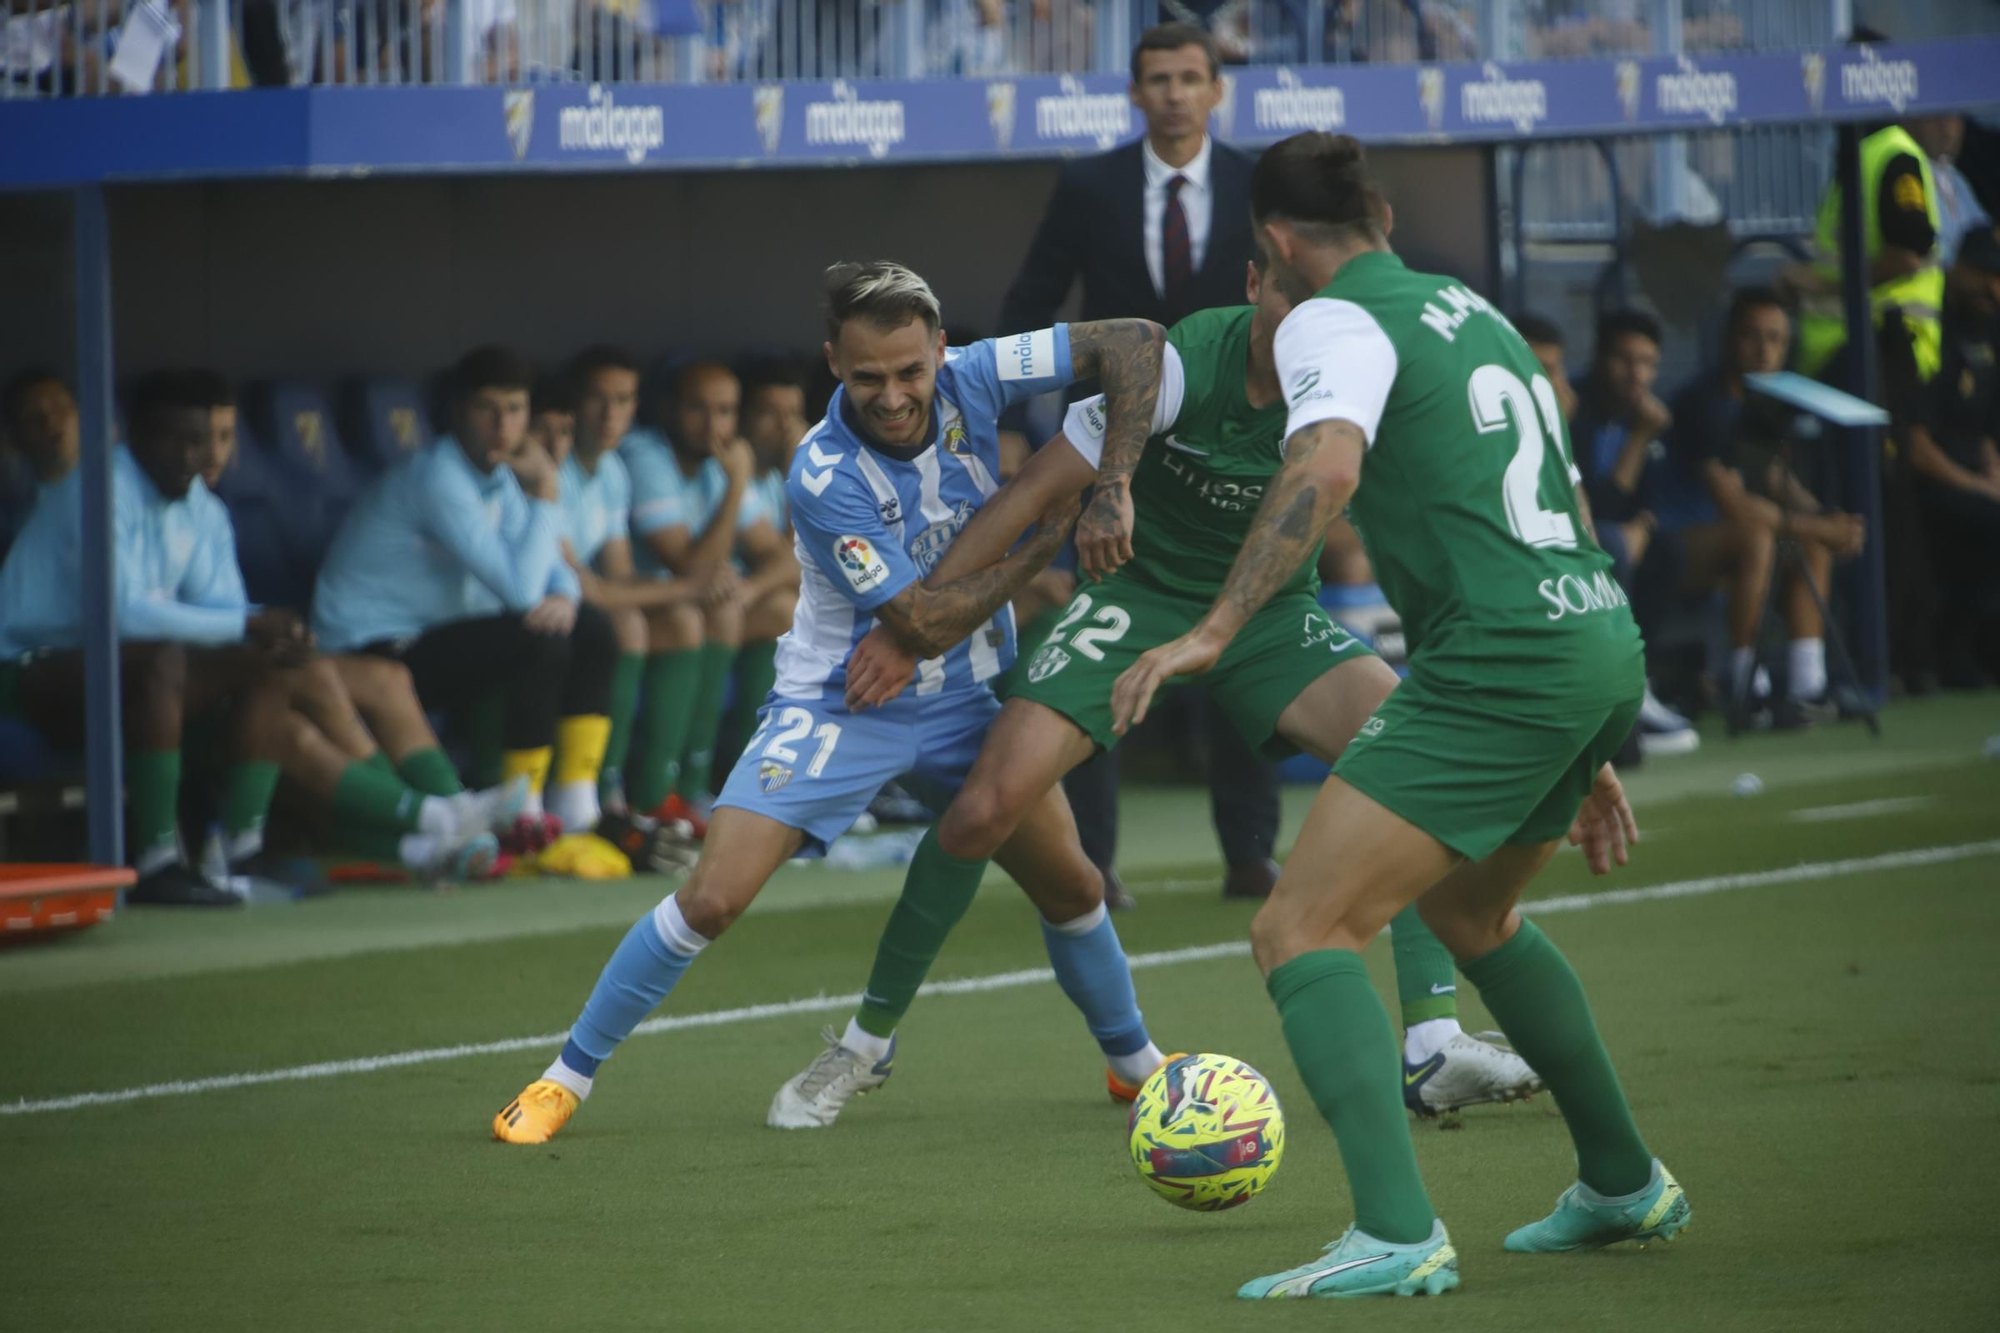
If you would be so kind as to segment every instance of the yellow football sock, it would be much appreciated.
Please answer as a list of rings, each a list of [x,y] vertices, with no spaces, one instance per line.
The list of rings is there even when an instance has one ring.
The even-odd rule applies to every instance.
[[[539,794],[543,791],[551,765],[552,751],[550,747],[544,746],[531,749],[505,751],[502,756],[502,782],[509,782],[518,776],[525,774],[528,778],[531,793]]]
[[[611,718],[603,715],[579,715],[560,719],[557,729],[557,746],[559,758],[555,774],[557,785],[579,781],[595,782],[601,770],[611,730]]]

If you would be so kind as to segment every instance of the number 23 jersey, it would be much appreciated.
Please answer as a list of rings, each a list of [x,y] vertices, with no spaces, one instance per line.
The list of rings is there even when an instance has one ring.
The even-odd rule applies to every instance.
[[[1313,423],[1337,418],[1360,426],[1369,444],[1350,511],[1385,594],[1404,621],[1412,671],[1437,686],[1577,710],[1634,696],[1643,684],[1642,647],[1626,596],[1611,574],[1611,562],[1585,529],[1574,494],[1576,478],[1554,389],[1515,330],[1488,302],[1452,278],[1413,272],[1386,250],[1348,260],[1321,293],[1294,309],[1277,331],[1276,362],[1288,412],[1286,439]]]

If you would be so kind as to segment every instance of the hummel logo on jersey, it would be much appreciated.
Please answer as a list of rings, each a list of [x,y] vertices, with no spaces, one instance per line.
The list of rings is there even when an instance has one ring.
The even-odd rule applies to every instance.
[[[893,524],[901,521],[900,497],[892,495],[880,503],[879,510],[881,520],[886,524]]]

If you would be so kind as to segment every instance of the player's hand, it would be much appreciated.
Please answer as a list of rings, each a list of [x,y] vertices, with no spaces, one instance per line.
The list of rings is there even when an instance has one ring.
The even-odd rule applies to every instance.
[[[1583,850],[1591,872],[1599,875],[1608,874],[1613,865],[1626,865],[1629,859],[1629,847],[1640,840],[1635,818],[1612,766],[1606,762],[1595,778],[1592,791],[1585,799],[1568,835],[1569,842]]]
[[[287,667],[300,665],[311,656],[314,646],[312,636],[304,623],[294,612],[281,608],[265,608],[249,616],[245,623],[245,637],[252,647],[269,658],[276,666]]]
[[[1656,439],[1665,435],[1671,428],[1673,419],[1670,409],[1654,394],[1649,391],[1638,406],[1636,424],[1648,435]]]
[[[544,598],[524,616],[524,623],[531,631],[552,636],[566,636],[573,630],[578,612],[578,604],[574,599],[557,595],[551,595]]]
[[[553,502],[559,498],[560,490],[558,469],[552,457],[538,440],[531,436],[524,438],[520,447],[509,457],[508,464],[525,493],[535,499]]]
[[[914,677],[918,661],[900,646],[891,634],[879,625],[868,632],[854,650],[847,663],[846,702],[851,711],[859,712],[884,705],[899,695]]]
[[[734,438],[717,446],[715,450],[715,456],[722,466],[729,481],[739,487],[747,484],[755,474],[755,457],[750,445],[742,438]]]
[[[1864,548],[1866,540],[1866,525],[1863,516],[1848,513],[1834,512],[1827,515],[1829,544],[1835,557],[1843,560],[1857,557]]]
[[[1144,721],[1156,692],[1170,680],[1176,677],[1203,673],[1213,666],[1227,646],[1226,641],[1198,626],[1186,634],[1146,652],[1118,678],[1114,685],[1112,699],[1114,733],[1122,737],[1129,728]]]
[[[743,579],[733,565],[724,564],[711,571],[704,580],[700,592],[699,600],[703,608],[711,610],[728,604],[741,597],[743,589]]]
[[[1129,478],[1100,479],[1090,504],[1077,524],[1076,538],[1079,566],[1085,575],[1093,579],[1105,579],[1133,556],[1132,538],[1134,508],[1129,489]]]

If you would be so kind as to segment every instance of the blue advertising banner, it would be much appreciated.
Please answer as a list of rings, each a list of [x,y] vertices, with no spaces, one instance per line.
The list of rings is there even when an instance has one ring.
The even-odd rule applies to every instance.
[[[63,186],[89,181],[312,174],[631,170],[985,160],[1100,152],[1139,132],[1122,74],[908,82],[849,81],[719,85],[543,84],[530,87],[315,88],[0,103],[0,189]],[[1739,125],[1878,118],[2000,104],[2000,37],[1793,52],[1500,64],[1232,67],[1214,129],[1224,141],[1258,146],[1303,130],[1337,130],[1383,144],[1473,142],[1707,130]]]

